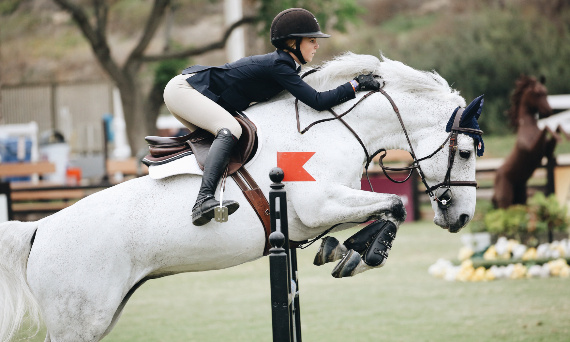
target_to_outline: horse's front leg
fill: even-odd
[[[329,219],[328,224],[332,225],[342,222],[361,222],[367,220],[376,219],[341,244],[337,239],[331,236],[324,238],[315,258],[314,264],[319,265],[341,259],[331,274],[336,278],[351,276],[365,271],[369,269],[384,266],[396,235],[399,224],[405,220],[406,212],[400,198],[394,195],[382,194],[356,190],[338,185],[334,185],[321,192],[319,197],[321,206],[317,209],[313,208],[313,215],[305,218],[315,223],[322,225],[323,215]],[[311,214],[304,209],[309,209],[307,204],[300,206],[301,212],[297,209],[300,204],[295,202],[294,206],[300,219],[304,224],[303,215]]]
[[[329,227],[340,223],[353,222],[361,222],[381,218],[389,220],[398,225],[406,219],[406,210],[400,197],[396,195],[379,193],[353,189],[343,185],[329,183],[297,184],[288,185],[288,194],[298,217],[303,224],[310,228]]]
[[[383,267],[386,263],[394,240],[399,227],[391,221],[380,219],[374,221],[353,235],[342,243],[332,236],[328,236],[323,239],[314,260],[314,264],[319,266],[331,261],[341,260],[333,269],[332,275],[337,278],[352,276],[370,269]]]

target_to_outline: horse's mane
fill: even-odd
[[[448,85],[447,81],[434,71],[429,72],[417,70],[400,62],[391,60],[381,54],[381,59],[370,55],[361,55],[348,52],[329,61],[318,67],[319,71],[307,76],[305,81],[319,91],[327,90],[346,82],[358,75],[372,73],[381,77],[386,86],[392,90],[410,93],[422,93],[426,95],[442,96],[458,96],[459,92],[453,89]]]
[[[506,113],[510,121],[511,126],[516,130],[518,127],[518,114],[521,104],[522,97],[526,89],[535,85],[537,81],[536,78],[525,75],[521,75],[515,82],[515,88],[511,95],[510,102],[511,106]]]

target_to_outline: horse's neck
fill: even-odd
[[[522,114],[522,116],[519,120],[519,125],[517,129],[517,138],[516,147],[520,150],[529,151],[534,153],[541,149],[544,142],[546,136],[545,134],[546,132],[540,129],[537,125],[536,120],[533,115],[527,114]]]
[[[537,121],[535,117],[534,112],[530,107],[522,105],[518,110],[517,116],[518,118],[518,125],[517,132],[519,136],[522,134],[525,136],[529,135],[535,135],[539,134],[541,130],[538,128]]]
[[[433,104],[420,102],[408,94],[391,93],[389,89],[386,92],[392,99],[397,108],[394,108],[384,95],[380,94],[374,95],[376,97],[376,108],[372,109],[374,115],[365,115],[363,120],[359,124],[359,132],[366,132],[367,142],[371,154],[381,148],[389,150],[394,149],[404,150],[410,152],[412,148],[417,152],[416,146],[427,137],[441,133],[442,136],[446,135],[442,130],[443,126],[438,118],[428,115],[434,111],[427,108]],[[402,122],[401,124],[399,119],[395,109],[399,111]]]

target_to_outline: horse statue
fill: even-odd
[[[547,89],[544,85],[544,80],[539,81],[533,77],[522,75],[515,81],[515,88],[511,97],[511,106],[507,113],[511,124],[517,131],[517,136],[514,148],[501,167],[497,170],[494,185],[493,205],[497,208],[505,208],[515,204],[526,204],[527,198],[527,182],[532,175],[536,168],[540,166],[543,157],[552,157],[556,144],[555,137],[547,138],[547,130],[539,128],[537,124],[537,116],[541,118],[550,116],[553,112],[547,100]]]
[[[146,176],[127,181],[93,194],[54,214],[35,222],[10,221],[0,225],[0,341],[6,341],[13,337],[23,320],[38,322],[40,315],[47,328],[46,342],[99,341],[112,330],[131,295],[148,280],[184,272],[195,272],[228,268],[263,257],[265,234],[260,221],[232,179],[226,181],[224,195],[242,203],[242,207],[224,223],[214,221],[199,227],[191,224],[191,209],[200,184],[200,175],[182,174],[160,179]],[[371,220],[389,222],[397,228],[405,219],[406,213],[401,199],[395,195],[360,190],[363,167],[373,155],[368,152],[383,149],[401,149],[410,151],[416,160],[410,169],[417,169],[429,190],[435,224],[456,233],[472,218],[475,206],[475,140],[468,133],[482,133],[465,125],[474,123],[480,114],[482,99],[463,111],[466,101],[437,73],[418,71],[399,62],[372,56],[347,53],[324,64],[304,79],[319,91],[330,89],[361,73],[374,73],[385,83],[381,93],[357,94],[357,98],[334,108],[338,111],[349,112],[341,118],[357,133],[356,137],[338,120],[323,122],[301,135],[296,126],[294,98],[285,92],[268,102],[252,105],[246,114],[258,127],[258,147],[254,156],[245,166],[267,197],[270,188],[269,171],[276,166],[276,152],[314,152],[303,167],[315,181],[287,182],[289,238],[295,241],[311,240],[333,226],[335,231],[347,229]],[[349,262],[341,261],[340,274],[347,276],[372,268],[358,255],[367,251],[352,252],[330,258],[326,254],[325,261],[343,259],[350,253]],[[328,112],[318,112],[300,103],[299,116],[302,126],[330,116]]]

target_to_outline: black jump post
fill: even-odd
[[[284,176],[283,170],[276,167],[271,170],[269,177],[273,182],[269,195],[271,230],[269,241],[272,247],[269,251],[272,317],[273,342],[301,342],[301,329],[299,299],[299,287],[296,250],[289,247],[286,192],[282,183]]]

